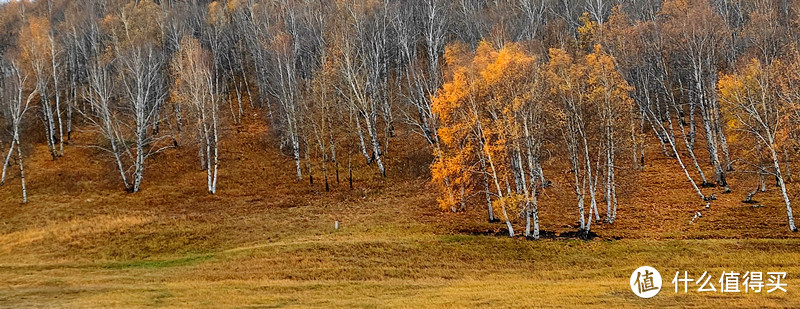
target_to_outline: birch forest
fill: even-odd
[[[539,239],[548,204],[541,197],[554,195],[569,202],[577,237],[589,238],[596,224],[613,224],[637,206],[621,197],[630,175],[649,172],[654,157],[669,157],[669,167],[682,177],[667,180],[691,191],[696,206],[685,219],[695,221],[724,194],[754,205],[767,191],[779,193],[782,225],[796,233],[792,204],[800,194],[795,163],[800,157],[800,0],[135,0],[38,0],[0,2],[0,151],[2,163],[0,190],[14,189],[23,205],[38,191],[26,188],[32,152],[45,149],[54,163],[86,159],[70,156],[70,148],[93,148],[120,190],[134,195],[148,189],[153,162],[165,161],[182,148],[197,155],[191,170],[204,170],[208,195],[225,191],[226,147],[242,125],[266,127],[265,144],[246,157],[273,150],[281,153],[298,184],[327,191],[347,191],[359,186],[357,168],[368,168],[379,181],[392,182],[392,176],[414,167],[426,170],[418,190],[436,190],[441,212],[477,214],[503,228],[503,234]],[[398,160],[417,149],[425,154],[423,160]]]

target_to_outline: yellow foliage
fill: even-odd
[[[734,73],[723,75],[717,84],[721,110],[727,126],[732,129],[733,141],[745,140],[751,143],[765,143],[772,140],[767,146],[779,149],[793,143],[791,136],[798,132],[790,132],[797,126],[791,124],[793,115],[797,115],[797,87],[786,85],[797,85],[796,74],[795,70],[797,65],[789,58],[789,67],[782,61],[775,61],[768,65],[763,64],[758,60],[753,58],[743,67]],[[748,153],[752,148],[749,145],[738,149],[746,149]]]
[[[588,82],[590,89],[588,101],[599,106],[600,108],[599,112],[606,121],[620,121],[619,117],[626,115],[623,111],[630,110],[633,105],[633,101],[630,97],[629,94],[633,89],[622,76],[616,68],[614,57],[604,52],[603,47],[599,44],[595,44],[593,53],[586,56],[586,62],[588,69]]]
[[[591,46],[595,40],[597,33],[599,27],[597,21],[592,21],[588,12],[584,12],[579,18],[579,22],[583,25],[577,28],[578,40],[579,45],[580,49],[584,50]]]
[[[432,100],[432,107],[440,121],[439,135],[441,144],[439,150],[435,152],[437,159],[431,166],[434,181],[447,194],[438,201],[444,210],[462,202],[460,197],[451,193],[460,191],[462,186],[467,190],[484,190],[471,185],[476,179],[476,166],[484,166],[491,177],[507,178],[510,172],[508,153],[509,143],[518,140],[521,131],[518,116],[521,110],[534,108],[541,103],[531,100],[541,96],[537,59],[518,44],[507,44],[501,49],[494,48],[490,43],[484,41],[479,43],[475,53],[469,52],[467,46],[460,43],[446,46],[445,59],[451,73],[449,79]],[[483,160],[483,165],[477,163]]]

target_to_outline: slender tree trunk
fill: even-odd
[[[694,189],[697,194],[705,201],[709,200],[709,197],[706,197],[699,188],[696,183],[691,176],[682,160],[673,140],[667,139],[674,155],[682,169],[685,175]],[[664,131],[666,130],[660,122],[656,122],[659,126],[660,130]]]
[[[63,156],[63,129],[60,104],[59,85],[58,73],[55,55],[55,48],[52,35],[50,36],[51,54],[51,59],[53,79],[54,92],[55,104],[55,114],[57,119],[59,139],[59,145],[58,156]]]
[[[322,149],[323,153],[323,157],[321,161],[321,165],[323,176],[323,178],[325,186],[325,190],[326,192],[330,190],[329,185],[328,179],[326,161],[328,160],[324,157],[326,157],[324,154],[324,149]]]
[[[787,218],[788,224],[789,229],[793,232],[797,232],[797,228],[795,225],[790,199],[789,198],[784,180],[782,176],[781,169],[778,156],[772,144],[773,142],[772,138],[769,139],[771,144],[767,146],[769,148],[774,166],[776,171],[776,176],[781,192],[783,198],[786,205]]]
[[[20,146],[15,149],[17,149],[18,163],[20,170],[20,175],[22,195],[23,203],[28,203],[24,169],[22,151]],[[14,133],[14,141],[17,145],[21,145],[20,144],[19,130],[17,129]]]
[[[572,165],[572,172],[574,176],[574,181],[575,193],[577,197],[577,202],[579,214],[579,222],[580,230],[586,229],[584,198],[582,187],[579,174],[580,172],[580,167],[579,160],[577,156],[576,149],[572,149],[570,152],[570,161]],[[567,146],[570,147],[575,148],[573,144],[573,146]]]
[[[134,182],[132,192],[136,193],[139,191],[142,179],[143,179],[144,163],[145,159],[144,150],[144,145],[146,142],[146,135],[147,125],[144,121],[137,121],[137,138],[135,159],[134,166]],[[138,117],[142,120],[144,119],[143,115],[144,111],[140,110],[141,111],[137,111]]]
[[[720,146],[723,153],[724,167],[724,171],[732,171],[732,163],[730,159],[730,154],[728,146],[727,139],[724,132],[722,128],[722,118],[721,114],[718,100],[716,98],[712,98],[712,104],[714,116],[714,127],[716,135],[719,139]],[[725,189],[729,191],[726,180],[724,181],[725,185]],[[723,179],[725,176],[723,174]]]
[[[296,175],[298,180],[302,181],[302,172],[300,160],[300,151],[299,138],[297,135],[296,130],[297,128],[292,125],[290,120],[289,132],[290,136],[290,140],[292,148],[293,157],[295,162],[296,168]]]
[[[608,168],[609,196],[612,206],[610,218],[609,223],[614,223],[615,219],[616,219],[618,203],[616,191],[616,184],[615,161],[615,150],[616,146],[614,136],[614,128],[610,127],[609,139],[608,162]]]
[[[310,147],[308,143],[309,142],[305,142],[305,147],[304,156],[306,167],[307,173],[308,171],[309,183],[311,185],[313,185],[314,181],[313,176],[312,166],[310,156]],[[305,140],[308,141],[307,137]]]
[[[482,182],[484,189],[485,197],[487,202],[489,223],[495,221],[491,195],[488,178],[488,174],[485,157],[483,154],[483,151],[479,151],[479,158],[482,177]],[[483,142],[482,140],[480,146],[483,150]]]
[[[372,157],[368,154],[366,147],[364,135],[361,127],[360,120],[360,115],[356,114],[358,115],[354,115],[354,117],[356,121],[356,131],[359,138],[359,140],[361,151],[366,160],[366,164],[370,165],[372,161]],[[361,112],[356,112],[359,113]]]
[[[539,215],[538,208],[538,202],[537,198],[538,184],[534,183],[532,185],[532,190],[530,198],[531,200],[531,207],[532,207],[529,211],[529,216],[531,216],[533,221],[533,231],[531,235],[532,239],[539,239],[540,237]]]
[[[366,122],[368,132],[370,135],[372,144],[373,152],[373,156],[377,164],[382,177],[386,177],[386,173],[382,158],[383,155],[379,141],[378,136],[375,120],[376,116],[374,112],[370,114],[372,115],[369,119],[365,119],[365,124]]]
[[[213,170],[212,159],[212,149],[211,134],[209,129],[209,125],[207,122],[205,114],[204,107],[202,105],[199,107],[204,109],[201,111],[201,125],[203,133],[205,155],[207,159],[208,163],[208,168],[206,169],[207,179],[207,188],[208,192],[213,194],[212,189],[212,174]]]
[[[689,110],[689,135],[688,133],[689,142],[693,149],[694,149],[695,144],[696,140],[696,124],[695,120],[696,106],[697,105],[692,102],[690,102]]]
[[[71,140],[72,126],[72,120],[73,108],[77,107],[78,96],[77,94],[76,73],[72,73],[71,76],[71,87],[72,101],[67,104],[67,141]]]
[[[586,167],[587,177],[589,184],[590,204],[590,208],[589,221],[586,227],[588,232],[591,223],[592,213],[595,217],[595,220],[599,221],[600,219],[599,214],[597,209],[596,190],[596,181],[593,177],[589,152],[588,146],[588,142],[584,133],[581,130],[581,135],[584,151],[584,159]]]
[[[353,187],[353,177],[351,160],[351,156],[348,156],[348,171],[349,175],[348,179],[349,183],[349,187],[352,191]]]
[[[9,165],[10,159],[14,149],[16,143],[14,139],[12,139],[7,156],[5,158],[2,170],[2,174],[0,177],[0,186],[4,185],[6,176],[6,172],[7,168]]]
[[[502,200],[503,197],[501,188],[498,181],[497,174],[495,167],[493,163],[492,157],[490,152],[486,151],[486,149],[482,149],[481,151],[485,151],[486,157],[492,172],[492,177],[494,181],[498,194]],[[501,203],[501,207],[502,211],[509,233],[509,237],[514,237],[514,232],[513,227],[510,221],[505,205],[505,203]],[[483,139],[483,136],[479,137]]]
[[[52,111],[47,93],[44,90],[41,95],[41,103],[43,108],[44,120],[44,126],[46,133],[46,139],[48,144],[48,148],[52,158],[52,160],[56,160],[57,156],[57,152],[55,140],[55,130],[54,128],[55,124]]]
[[[638,158],[638,142],[636,136],[636,128],[634,120],[634,117],[631,117],[630,122],[630,129],[632,145],[632,156],[633,162],[632,167],[637,170],[641,167],[639,167]]]
[[[203,130],[202,126],[198,126],[198,157],[200,161],[200,171],[209,169],[207,162],[211,159],[206,157],[206,153],[205,151],[206,145],[206,141],[205,134]]]
[[[215,194],[216,192],[218,176],[219,159],[219,147],[218,124],[218,119],[216,103],[212,100],[212,104],[214,104],[212,107],[212,125],[213,147],[213,171],[210,194]]]
[[[749,192],[745,199],[745,200],[742,201],[745,203],[753,203],[755,202],[751,199],[759,192],[760,185],[758,183],[753,190]],[[759,174],[759,178],[761,178],[760,172]]]
[[[708,106],[701,107],[701,113],[703,117],[703,125],[706,135],[706,143],[710,161],[715,173],[715,181],[718,185],[727,189],[727,183],[725,177],[725,171],[720,161],[717,146],[717,137],[716,130],[712,127],[714,126],[712,116]]]
[[[58,91],[58,87],[57,78],[55,78],[54,83],[55,112],[58,129],[58,143],[59,141],[58,150],[58,156],[63,156],[63,129],[61,113],[60,102],[60,96]],[[55,132],[54,133],[55,136]]]
[[[701,186],[706,188],[709,184],[703,171],[695,155],[693,142],[690,142],[690,138],[687,135],[685,131],[684,125],[681,119],[678,119],[679,124],[682,138],[689,154],[690,158],[702,181]],[[679,107],[673,104],[673,108],[679,111]]]
[[[330,110],[326,115],[328,132],[329,134],[329,144],[331,155],[331,159],[334,164],[336,180],[337,185],[340,182],[339,175],[338,161],[337,160],[335,143],[334,134],[332,128],[332,122],[330,118]]]

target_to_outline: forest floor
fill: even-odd
[[[79,131],[62,158],[52,162],[45,146],[35,146],[25,163],[30,203],[21,204],[19,180],[14,168],[0,191],[0,307],[66,307],[89,308],[124,307],[412,307],[800,307],[800,234],[787,231],[785,208],[774,186],[756,196],[763,208],[740,203],[756,182],[733,172],[730,178],[733,194],[720,194],[720,188],[703,189],[719,195],[708,210],[693,192],[676,161],[659,153],[654,145],[643,173],[621,172],[619,214],[615,224],[594,224],[593,229],[600,237],[587,241],[554,237],[537,241],[505,237],[504,224],[487,222],[484,208],[480,202],[457,214],[439,210],[425,164],[431,159],[425,148],[394,143],[390,151],[404,156],[389,158],[389,178],[381,179],[372,167],[362,167],[364,159],[353,155],[355,182],[352,191],[347,184],[347,160],[340,159],[340,183],[331,175],[331,192],[326,192],[318,174],[313,186],[295,179],[293,161],[279,152],[260,120],[253,118],[227,132],[221,148],[221,166],[218,193],[210,196],[205,190],[206,173],[197,169],[196,149],[189,146],[163,153],[149,161],[141,193],[125,194],[107,156],[92,148],[78,147],[94,141]],[[687,271],[696,277],[708,270],[715,286],[722,271],[787,271],[788,293],[701,293],[694,291],[675,293],[671,281],[676,271]],[[546,165],[546,171],[556,183],[540,197],[542,228],[550,236],[575,230],[577,211],[565,173]],[[665,287],[654,299],[639,299],[627,285],[634,268],[648,264],[661,271]],[[795,182],[790,189],[796,202],[800,188]],[[693,223],[689,223],[696,210],[704,214]]]

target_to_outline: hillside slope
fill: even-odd
[[[355,187],[350,191],[346,179],[346,162],[341,163],[340,180],[328,193],[318,179],[313,186],[295,179],[292,160],[280,154],[260,119],[253,117],[224,135],[218,195],[205,193],[205,173],[197,168],[196,150],[188,146],[159,155],[150,161],[141,193],[125,194],[105,155],[91,148],[79,147],[93,141],[79,131],[61,159],[51,161],[44,146],[38,146],[27,161],[30,203],[19,204],[19,182],[13,169],[0,194],[0,307],[38,307],[45,304],[70,307],[142,307],[335,306],[438,307],[581,304],[589,307],[653,305],[641,302],[625,287],[631,270],[645,263],[672,270],[729,270],[733,268],[757,268],[771,272],[776,267],[791,274],[800,271],[799,235],[785,228],[785,210],[774,188],[756,197],[765,207],[754,208],[741,202],[746,180],[732,176],[733,194],[721,194],[707,211],[692,192],[676,162],[653,151],[643,173],[623,172],[618,220],[613,225],[597,224],[593,230],[601,236],[593,241],[507,239],[501,223],[488,223],[480,203],[459,214],[440,211],[435,202],[437,193],[429,183],[426,169],[417,167],[430,156],[416,145],[394,145],[396,155],[389,160],[389,178],[383,179],[353,156]],[[576,206],[569,187],[553,175],[555,184],[541,196],[542,229],[556,234],[574,230]],[[780,294],[773,296],[735,296],[701,300],[710,306],[731,302],[745,306],[800,306],[799,299]],[[700,296],[668,293],[657,304],[667,305],[677,301],[700,301]],[[690,225],[691,214],[702,209],[703,217]],[[560,171],[550,166],[545,173],[558,176]],[[800,283],[790,277],[790,286]]]

